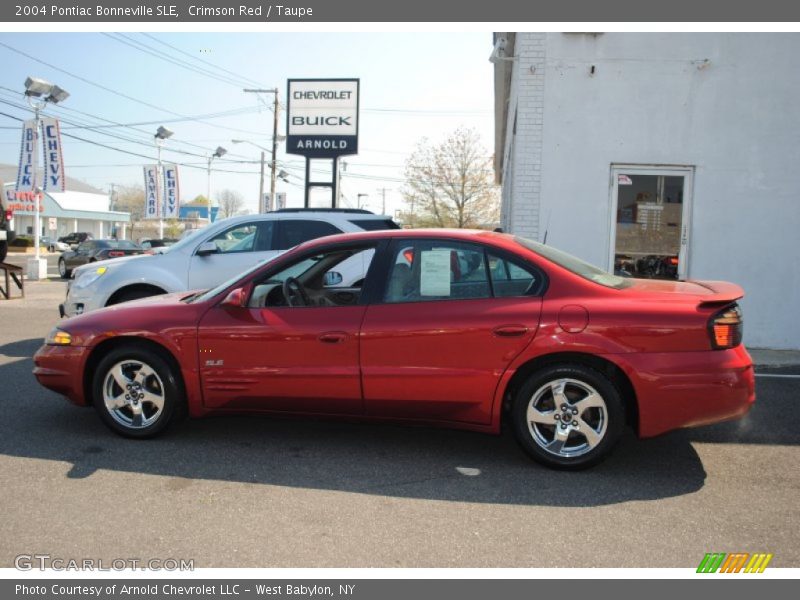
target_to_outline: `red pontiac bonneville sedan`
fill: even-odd
[[[396,230],[331,236],[308,242],[209,291],[172,294],[121,304],[62,321],[34,357],[37,381],[80,405],[94,405],[107,426],[126,437],[143,438],[156,435],[184,415],[243,412],[317,415],[438,425],[497,433],[505,416],[522,447],[533,458],[550,467],[573,469],[594,465],[608,454],[628,424],[644,438],[682,427],[707,424],[744,415],[754,401],[754,374],[750,357],[742,344],[741,288],[730,283],[710,281],[683,282],[629,279],[614,276],[553,248],[509,235],[464,230]],[[366,276],[353,287],[341,287],[337,266],[355,255],[362,259]]]

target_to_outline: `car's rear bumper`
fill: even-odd
[[[640,437],[651,437],[677,428],[705,425],[740,417],[747,413],[755,401],[755,381],[752,360],[742,344],[734,349],[699,352],[643,353],[620,355],[615,356],[632,381],[638,401],[638,429]]]
[[[84,394],[82,376],[84,369],[85,356],[89,348],[80,347],[43,345],[33,357],[34,365],[33,373],[39,383],[49,389],[65,396],[73,403],[79,405],[86,405],[86,399]]]

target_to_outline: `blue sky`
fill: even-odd
[[[269,149],[273,115],[251,94],[242,93],[242,86],[279,87],[283,102],[287,78],[320,77],[357,77],[361,79],[360,154],[343,159],[349,164],[342,183],[347,202],[354,206],[358,194],[368,194],[368,208],[380,210],[380,188],[387,188],[387,212],[399,207],[403,161],[420,138],[440,139],[459,126],[476,127],[491,154],[493,90],[491,62],[491,33],[146,33],[0,34],[0,42],[20,52],[0,45],[3,68],[0,78],[0,112],[22,118],[31,114],[23,108],[22,85],[28,74],[44,78],[70,91],[68,100],[51,111],[62,119],[62,132],[153,158],[152,134],[162,122],[176,133],[165,148],[163,160],[194,164],[203,168],[181,167],[181,194],[184,201],[206,191],[205,157],[220,144],[230,152],[213,166],[221,170],[212,173],[212,194],[226,187],[242,193],[251,211],[256,209],[259,164],[233,161],[257,161],[260,150],[247,144],[232,145],[231,138],[246,138]],[[111,183],[127,185],[140,183],[146,158],[63,137],[66,174],[106,190]],[[278,163],[290,173],[292,185],[279,183],[278,190],[287,192],[289,206],[302,206],[303,157],[284,154],[279,144]],[[0,162],[17,164],[19,148],[19,121],[0,114]],[[216,73],[227,82],[184,68],[151,53]],[[135,125],[86,130],[86,124],[111,126],[109,122]],[[183,118],[234,112],[225,116],[209,116],[198,121]],[[225,73],[197,59],[226,69]],[[284,133],[284,113],[278,131]]]

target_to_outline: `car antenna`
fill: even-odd
[[[547,238],[549,227],[550,218],[552,213],[552,209],[551,208],[548,212],[547,221],[543,238],[542,244],[545,245],[547,244]]]

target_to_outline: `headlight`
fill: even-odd
[[[48,335],[45,340],[46,345],[66,346],[71,345],[72,341],[71,335],[67,332],[57,328],[54,328]]]
[[[82,289],[92,284],[107,271],[107,267],[102,266],[95,269],[88,270],[80,274],[80,276],[75,280],[74,287],[76,289]]]

